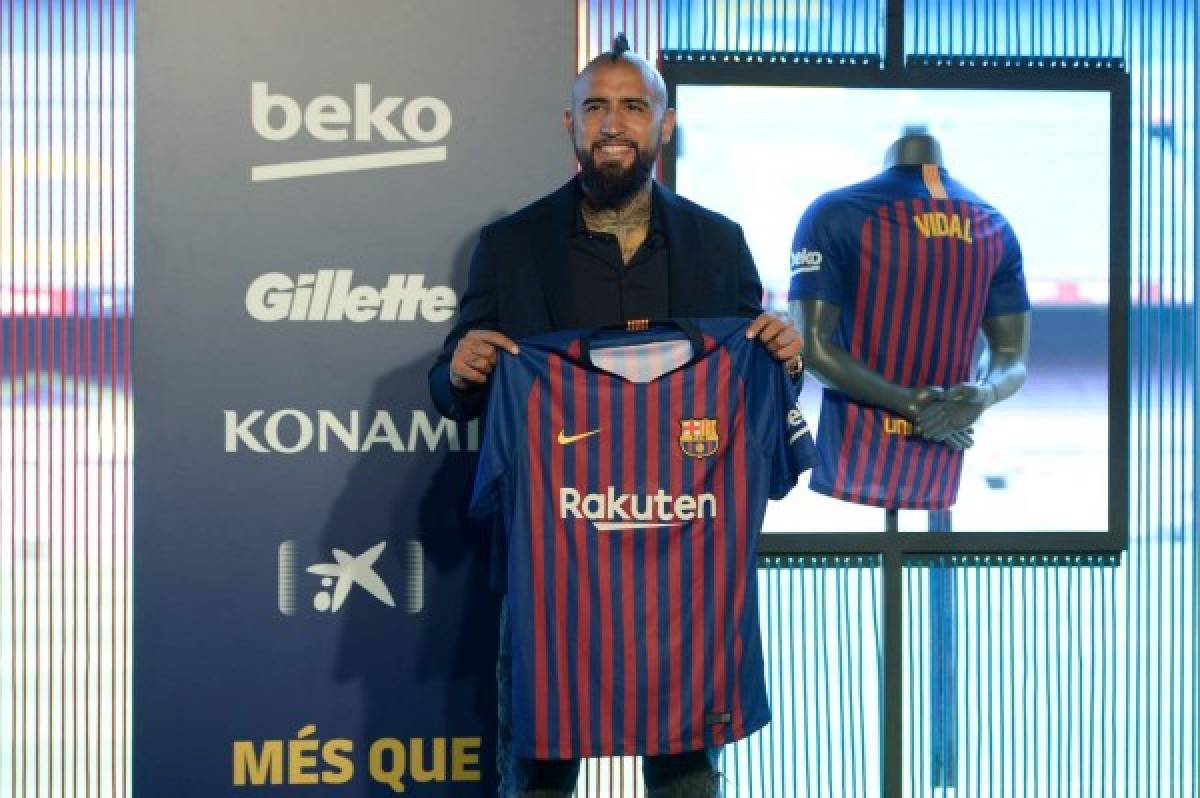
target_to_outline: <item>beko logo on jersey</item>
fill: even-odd
[[[323,453],[338,449],[349,452],[366,452],[380,448],[388,448],[397,453],[446,450],[453,451],[479,451],[479,433],[477,420],[462,424],[440,417],[436,424],[424,411],[416,410],[400,423],[392,413],[382,410],[367,413],[320,410],[311,413],[290,407],[270,412],[259,409],[244,412],[224,410],[224,451],[231,454],[241,452],[296,454],[313,450]]]
[[[788,412],[786,418],[790,433],[788,444],[792,444],[801,437],[809,432],[809,428],[801,407],[801,398],[798,396],[792,408]]]
[[[314,140],[325,143],[372,142],[378,137],[388,143],[402,143],[409,146],[386,151],[252,166],[251,181],[255,182],[440,162],[447,160],[447,148],[443,146],[411,146],[410,141],[420,145],[435,145],[449,134],[453,121],[451,110],[442,99],[426,96],[411,98],[387,96],[374,99],[371,83],[355,83],[352,101],[335,95],[319,95],[302,106],[300,102],[283,93],[272,93],[266,81],[251,82],[251,124],[256,133],[265,140],[278,143],[292,140],[303,130]]]
[[[349,321],[359,323],[374,321],[413,321],[419,316],[428,322],[446,322],[454,316],[457,299],[454,290],[447,286],[424,286],[425,276],[420,274],[391,274],[382,288],[353,284],[353,269],[324,269],[294,277],[280,272],[265,273],[252,281],[246,292],[245,307],[251,317],[260,322],[294,321]]]
[[[695,496],[690,495],[672,496],[660,489],[654,494],[618,494],[611,485],[605,493],[582,494],[574,488],[562,487],[559,493],[559,515],[561,519],[590,520],[599,531],[609,531],[679,526],[684,522],[715,517],[717,504],[715,494],[705,493]]]
[[[821,267],[823,259],[822,253],[818,251],[805,248],[799,251],[793,252],[791,256],[791,270],[792,274],[816,271]]]

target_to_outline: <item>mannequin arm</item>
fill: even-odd
[[[807,371],[827,387],[839,391],[860,401],[887,409],[899,416],[916,422],[922,410],[942,396],[942,388],[934,386],[908,388],[889,380],[852,357],[832,340],[840,318],[840,307],[822,300],[798,300],[790,303],[789,310],[805,340],[804,357]],[[957,448],[966,448],[973,444],[970,430],[956,430],[954,435],[935,438]]]
[[[917,423],[922,433],[934,437],[968,427],[976,421],[987,408],[1015,394],[1025,383],[1031,327],[1031,313],[1026,312],[986,318],[981,326],[991,354],[987,371],[979,381],[959,384],[950,387],[941,398],[923,408],[918,414]]]

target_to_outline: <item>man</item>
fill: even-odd
[[[581,173],[556,192],[481,230],[456,323],[429,375],[432,397],[441,414],[461,421],[479,416],[485,404],[488,382],[500,350],[517,353],[515,339],[556,330],[597,327],[640,318],[754,316],[746,336],[758,338],[780,361],[797,364],[802,342],[795,327],[761,310],[761,283],[739,226],[674,194],[652,180],[653,167],[676,122],[661,75],[642,58],[629,52],[622,34],[612,50],[590,62],[576,78],[563,119],[579,163]],[[501,730],[498,751],[502,796],[565,798],[573,793],[579,761],[513,760],[507,749],[508,687],[507,616],[502,609],[501,654],[499,665]],[[649,798],[717,796],[720,781],[714,767],[714,751],[646,758],[643,769]]]

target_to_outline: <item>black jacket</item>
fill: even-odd
[[[565,269],[580,190],[574,178],[559,190],[504,218],[484,227],[472,257],[466,291],[462,296],[457,319],[428,375],[433,402],[444,417],[465,421],[480,416],[486,403],[487,388],[457,392],[450,383],[449,367],[457,341],[471,329],[494,329],[513,339],[579,326],[565,312],[559,299],[567,294]],[[762,286],[740,226],[723,216],[676,195],[656,182],[653,186],[656,213],[660,212],[669,255],[669,300],[671,317],[694,318],[737,316],[752,317],[761,313]]]

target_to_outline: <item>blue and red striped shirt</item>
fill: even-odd
[[[794,234],[789,300],[820,299],[839,306],[841,314],[835,342],[857,360],[892,381],[907,387],[949,386],[971,380],[982,318],[1029,311],[1020,247],[1012,229],[1000,213],[937,166],[894,166],[872,179],[822,195],[804,213]],[[809,483],[813,490],[847,501],[890,508],[945,509],[954,505],[962,472],[963,451],[916,436],[910,421],[827,388],[824,392],[818,431],[819,462]]]
[[[501,355],[492,383],[472,510],[477,515],[497,514],[507,538],[507,578],[512,635],[514,747],[520,757],[543,759],[626,754],[670,754],[712,747],[750,735],[769,721],[759,634],[754,557],[767,499],[785,495],[815,460],[815,446],[796,404],[798,390],[763,345],[745,338],[746,319],[659,323],[642,332],[562,332],[521,340],[519,356]]]

